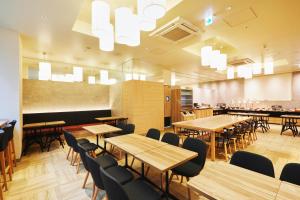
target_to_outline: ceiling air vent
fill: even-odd
[[[175,43],[179,42],[188,38],[195,35],[199,34],[200,30],[198,27],[180,17],[176,17],[176,18],[172,20],[166,24],[160,27],[154,31],[149,34],[150,37],[159,37]]]
[[[249,58],[244,58],[242,59],[238,59],[230,61],[228,64],[232,66],[237,66],[250,64],[255,62]]]

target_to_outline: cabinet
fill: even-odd
[[[184,89],[172,89],[171,92],[171,110],[172,122],[182,121],[181,111],[188,110],[188,111],[193,109],[193,92],[192,90]]]

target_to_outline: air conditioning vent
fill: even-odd
[[[230,61],[228,64],[232,66],[237,66],[250,64],[255,62],[249,58],[242,58],[244,59],[239,59]]]
[[[174,42],[176,43],[191,37],[192,36],[198,35],[200,31],[200,29],[196,26],[180,17],[177,17],[166,24],[157,29],[148,35],[151,37],[160,37],[169,41]]]

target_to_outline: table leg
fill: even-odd
[[[169,193],[169,176],[168,169],[165,173],[165,191],[166,199],[168,199]]]
[[[214,161],[215,159],[215,132],[213,132],[215,131],[211,132],[211,137],[210,135],[211,139],[211,144],[210,142],[211,148],[211,160]]]
[[[141,176],[143,179],[145,175],[144,170],[144,164],[145,163],[141,162]]]
[[[98,147],[99,145],[99,137],[100,136],[96,135],[96,141]]]
[[[127,169],[128,165],[128,155],[129,154],[125,153],[125,166]]]

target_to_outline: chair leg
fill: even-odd
[[[188,199],[191,200],[191,192],[189,187],[187,187],[188,195]],[[189,177],[186,177],[188,183],[189,180]]]
[[[95,192],[93,197],[92,200],[96,200],[99,192],[101,190],[96,186],[95,188]]]
[[[13,157],[12,150],[11,141],[8,145],[7,150],[8,148],[8,158],[9,166],[11,173],[15,173],[14,172],[13,166],[14,167],[13,161]]]
[[[172,171],[170,178],[169,179],[169,186],[172,181],[174,174]],[[166,184],[167,184],[167,183],[166,182]]]
[[[72,165],[74,166],[77,161],[78,155],[78,153],[75,153],[75,155]]]
[[[74,150],[72,148],[71,153],[71,160],[70,164],[72,165],[74,157]]]
[[[13,169],[11,157],[9,150],[9,146],[7,146],[7,148],[5,150],[5,156],[7,160],[7,163],[8,167],[7,165],[6,170],[8,170],[9,178],[10,181],[12,181],[12,167]]]
[[[3,184],[6,192],[8,190],[7,185],[6,174],[5,170],[6,172],[5,167],[5,160],[4,151],[0,152],[1,170],[1,173],[3,177]],[[0,186],[1,191],[2,190],[2,186]]]
[[[80,163],[81,159],[79,155],[77,163],[77,170],[76,172],[78,175],[80,167]]]
[[[183,183],[183,176],[181,176],[180,184],[181,183]]]
[[[10,142],[11,149],[13,162],[15,167],[17,166],[16,161],[16,155],[14,143],[14,142],[13,138]]]
[[[224,143],[224,148],[225,160],[228,161],[227,147],[226,143]]]
[[[2,186],[0,184],[0,199],[3,200],[3,195]]]
[[[84,181],[82,188],[84,189],[86,185],[86,183],[88,179],[89,175],[89,171],[88,170],[85,178]]]
[[[133,156],[130,166],[132,167],[135,160],[135,158]]]
[[[69,151],[68,152],[66,160],[67,159],[68,161],[69,157],[69,156],[71,152],[71,147],[69,147]]]

